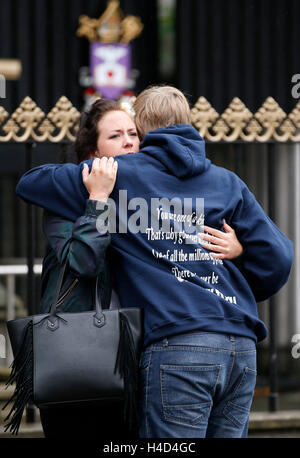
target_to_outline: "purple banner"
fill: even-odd
[[[128,44],[114,43],[105,43],[95,42],[90,44],[90,63],[94,89],[100,93],[101,97],[111,99],[116,99],[127,89],[129,74],[131,63],[130,47]]]

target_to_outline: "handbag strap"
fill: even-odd
[[[105,316],[103,313],[100,297],[99,290],[99,278],[98,275],[96,279],[95,294],[95,307],[96,313],[94,316],[95,324],[99,327],[103,326],[105,323]]]
[[[60,270],[57,282],[56,290],[54,296],[53,302],[51,307],[50,310],[50,314],[53,315],[55,314],[56,310],[56,305],[58,301],[59,296],[61,289],[66,268],[67,263],[67,259],[62,266]]]
[[[96,278],[95,293],[95,310],[96,312],[94,316],[94,324],[98,327],[102,327],[105,323],[105,316],[102,309],[101,301],[99,297],[99,277]],[[62,266],[59,274],[55,293],[53,302],[50,311],[50,323],[52,323],[52,330],[53,328],[54,318],[57,312],[56,307],[61,289],[66,268],[67,259]]]

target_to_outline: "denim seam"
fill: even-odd
[[[166,416],[164,409],[165,404],[164,401],[165,398],[163,384],[164,377],[164,373],[161,366],[160,367],[160,387],[161,393],[162,409],[164,418],[167,419]]]
[[[187,346],[175,345],[177,346],[159,347],[155,347],[154,346],[153,351],[165,351],[169,350],[174,351],[184,350],[195,351],[213,352],[220,353],[232,353],[232,350],[205,347],[197,346],[190,346],[192,345]]]
[[[233,393],[233,396],[232,401],[228,401],[230,402],[234,401],[236,398],[236,394],[243,382],[246,377],[246,374],[249,372],[254,372],[252,373],[257,374],[257,371],[253,370],[254,369],[248,368],[247,365],[244,369],[244,372],[239,384],[238,385],[235,389]],[[237,404],[234,405],[237,405],[238,407],[242,407]]]
[[[230,412],[228,413],[225,412],[228,405],[229,404],[243,411],[247,414],[249,415],[250,409],[247,409],[234,403],[230,401],[229,401],[225,408],[224,407],[223,413],[226,418],[230,420],[233,424],[239,428],[244,425],[243,424],[243,423],[237,421],[236,419]]]
[[[218,373],[216,381],[213,392],[214,393],[214,397],[215,395],[216,387],[219,380],[220,372],[221,374],[222,365],[218,365]]]
[[[233,396],[232,400],[233,402],[236,398],[236,394],[239,389],[244,381],[246,377],[247,369],[247,367],[244,368],[243,376],[242,376],[240,381],[238,385],[236,387],[233,393]]]
[[[200,370],[207,371],[212,370],[216,368],[220,369],[221,367],[221,365],[213,364],[215,365],[199,365],[195,366],[177,365],[173,364],[175,365],[162,365],[161,364],[160,369],[182,369],[180,368],[189,369],[189,371],[191,371],[195,370],[200,371]]]
[[[235,352],[237,356],[238,355],[253,353],[256,353],[256,350],[240,350],[242,351],[237,351]]]
[[[233,343],[233,348],[230,353],[231,353],[232,357],[232,364],[227,378],[227,382],[223,390],[224,396],[226,392],[230,381],[231,375],[235,362],[235,354],[236,356],[235,350],[235,346]]]
[[[182,350],[201,351],[222,352],[226,353],[234,351],[236,355],[239,355],[255,353],[258,351],[256,349],[252,350],[242,350],[238,351],[230,349],[221,349],[213,347],[204,347],[200,345],[170,345],[168,346],[160,346],[162,347],[155,346],[153,347],[153,351],[163,351],[170,350],[175,351],[179,349]]]
[[[164,416],[166,420],[170,421],[174,421],[179,423],[183,425],[190,425],[194,426],[200,423],[201,422],[204,415],[204,413],[201,414],[197,419],[197,421],[194,420],[194,421],[186,419],[183,417],[176,417],[168,415],[164,412]],[[212,402],[206,402],[208,403],[204,403],[203,402],[202,407],[212,406]]]
[[[147,437],[150,437],[148,419],[148,394],[149,380],[149,376],[152,359],[152,348],[151,351],[149,358],[149,363],[146,369],[147,370],[146,383],[145,405],[145,420],[147,435]]]
[[[257,370],[247,367],[245,367],[245,371],[248,372],[254,372],[256,376],[257,374]]]
[[[246,412],[250,412],[250,409],[247,408],[239,405],[231,401],[229,401],[228,404],[232,404],[231,405],[245,411]]]
[[[243,425],[237,421],[236,421],[235,417],[234,417],[229,413],[230,414],[225,413],[225,409],[224,407],[223,415],[237,427],[239,428]]]
[[[167,408],[180,407],[196,407],[205,406],[209,404],[211,404],[210,400],[209,402],[198,403],[190,404],[178,404],[170,405],[162,403],[163,407]]]

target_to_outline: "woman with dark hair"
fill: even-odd
[[[75,223],[49,212],[44,212],[43,223],[43,230],[48,242],[46,253],[43,263],[42,280],[42,288],[40,312],[47,313],[54,297],[55,288],[61,266],[67,261],[67,266],[63,286],[57,305],[58,311],[73,312],[93,309],[94,303],[95,280],[97,276],[100,282],[101,300],[103,308],[114,308],[119,306],[118,299],[113,290],[109,268],[107,252],[110,242],[110,236],[105,227],[101,228],[101,216],[108,209],[97,210],[98,201],[106,202],[115,183],[117,164],[112,157],[116,155],[135,153],[139,150],[139,141],[134,123],[128,113],[121,108],[120,104],[114,101],[100,99],[95,102],[88,113],[83,113],[75,144],[78,163],[91,157],[96,157],[94,170],[101,174],[101,180],[97,191],[92,194],[86,202],[86,211]],[[115,403],[108,406],[103,403],[92,408],[58,408],[39,410],[45,436],[53,438],[90,437],[130,437],[135,432],[129,431],[123,419],[123,403]]]

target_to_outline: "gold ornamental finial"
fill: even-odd
[[[97,33],[98,20],[96,19],[92,19],[85,15],[81,15],[79,18],[80,27],[77,30],[77,36],[81,37],[85,37],[91,42],[97,41],[98,34]]]
[[[4,108],[0,106],[0,143],[12,141],[17,142],[35,141],[40,142],[50,141],[51,142],[59,142],[63,140],[67,140],[74,141],[79,122],[80,114],[78,111],[65,96],[61,97],[47,116],[28,95],[10,117]],[[6,133],[3,136],[2,132]]]
[[[124,18],[124,16],[119,6],[120,2],[117,0],[109,0],[108,3],[107,8],[101,16],[97,19],[93,19],[83,15],[79,17],[79,22],[80,26],[77,30],[77,36],[82,37],[86,37],[91,43],[96,41],[106,43],[114,43],[119,42],[124,43],[128,43],[137,37],[141,32],[143,28],[143,24],[139,18],[131,15]]]
[[[120,42],[123,43],[128,43],[134,39],[138,36],[139,36],[143,29],[143,25],[140,19],[137,17],[131,15],[124,18],[121,23],[121,35]]]

